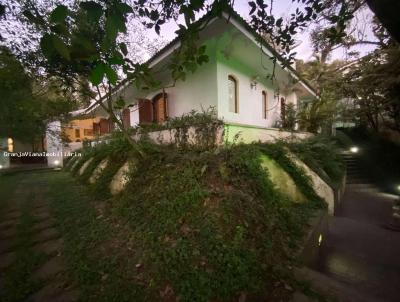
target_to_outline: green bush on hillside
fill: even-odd
[[[137,169],[129,173],[130,182],[124,191],[116,197],[111,206],[119,217],[128,223],[130,231],[134,234],[136,251],[140,258],[141,281],[148,285],[147,290],[169,296],[173,299],[178,298],[182,301],[207,301],[214,300],[229,301],[235,299],[242,293],[246,293],[249,300],[276,299],[286,299],[292,293],[284,288],[286,283],[293,284],[291,269],[296,262],[308,221],[315,209],[326,206],[313,189],[311,181],[291,159],[289,149],[314,160],[315,165],[321,163],[314,158],[322,149],[308,143],[290,146],[282,143],[273,144],[229,145],[229,147],[211,148],[207,151],[177,148],[173,146],[156,145],[143,141],[139,142],[146,155],[141,157],[131,151],[129,144],[117,136],[113,141],[85,151],[79,166],[74,168],[75,174],[84,162],[91,157],[95,158],[84,173],[77,179],[86,183],[99,162],[106,157],[111,160],[95,184],[90,186],[97,198],[110,198],[109,185],[112,178],[126,160],[136,159]],[[305,198],[305,202],[297,203],[275,187],[261,163],[263,156],[272,159],[290,176]],[[333,173],[328,164],[324,163],[323,169]]]
[[[336,141],[329,137],[323,136],[315,136],[306,140],[290,143],[281,143],[284,145],[309,167],[315,172],[328,184],[332,187],[335,188],[339,186],[343,178],[345,171],[345,165],[339,151],[339,147],[336,142]]]
[[[308,179],[300,169],[295,169],[288,156],[276,157],[277,162],[284,165],[309,199],[306,203],[297,204],[275,189],[264,169],[260,166],[260,158],[262,154],[270,155],[279,150],[270,150],[268,145],[240,145],[229,149],[216,152],[180,152],[175,148],[160,147],[159,151],[150,155],[139,163],[138,169],[131,176],[131,181],[117,203],[118,212],[126,219],[136,236],[144,267],[153,281],[156,288],[161,289],[171,285],[173,293],[183,301],[209,301],[214,299],[231,300],[241,292],[246,292],[259,297],[267,297],[273,290],[273,284],[279,283],[291,271],[287,268],[292,266],[312,209],[324,206],[313,190]],[[278,151],[285,154],[284,147]]]

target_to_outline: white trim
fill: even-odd
[[[181,46],[181,42],[179,41],[178,41],[173,45],[171,45],[169,50],[165,51],[164,53],[160,55],[152,62],[149,65],[150,68],[154,67],[157,64],[167,57],[171,54]]]
[[[171,54],[181,46],[181,42],[180,41],[176,41],[174,45],[171,45],[169,50],[164,52],[164,53],[159,56],[152,62],[149,65],[150,68],[154,67],[154,66],[167,57]],[[215,17],[208,22],[206,27],[207,27],[213,23],[219,18],[217,17]],[[176,39],[176,38],[177,37],[173,38]]]

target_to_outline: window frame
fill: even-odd
[[[237,114],[239,113],[239,108],[238,89],[238,81],[236,77],[230,74],[228,76],[228,92],[229,108],[229,112],[231,112]],[[230,104],[229,88],[229,84],[230,82],[234,83],[234,111],[231,111]]]

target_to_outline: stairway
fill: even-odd
[[[398,301],[398,290],[400,283],[400,262],[398,258],[400,251],[400,232],[393,232],[382,227],[390,221],[392,211],[391,207],[396,196],[384,193],[371,183],[368,169],[363,169],[356,153],[346,152],[342,154],[347,167],[347,176],[346,189],[337,212],[329,221],[329,233],[326,237],[321,247],[320,256],[317,270],[324,275],[352,288],[356,291],[377,301],[393,302]],[[350,301],[365,301],[352,295]]]
[[[342,154],[347,170],[347,176],[346,183],[349,184],[367,184],[371,183],[364,177],[366,176],[362,176],[361,167],[356,153],[348,152],[343,152]]]

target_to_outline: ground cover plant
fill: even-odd
[[[298,260],[296,256],[301,246],[304,233],[308,226],[307,222],[315,209],[326,206],[313,190],[311,182],[302,169],[296,166],[291,159],[286,146],[278,144],[231,145],[220,148],[215,147],[205,151],[201,148],[194,149],[187,146],[157,145],[142,141],[142,150],[146,150],[146,157],[141,157],[134,153],[126,153],[118,168],[127,160],[136,160],[136,165],[129,175],[130,181],[125,190],[115,198],[110,200],[109,208],[111,212],[128,225],[129,232],[134,239],[140,278],[150,292],[157,292],[163,301],[178,298],[182,301],[205,301],[216,300],[231,301],[242,295],[254,299],[277,299],[283,296],[290,296],[291,291],[286,289],[296,286],[290,270]],[[276,188],[268,177],[268,172],[260,166],[262,155],[272,158],[290,175],[308,201],[297,204]],[[82,163],[95,155],[97,164],[104,158],[118,158],[117,154],[124,150],[123,140],[99,146],[83,155]],[[99,182],[91,186],[96,190],[107,191],[113,174],[117,170],[112,164],[105,170]],[[97,198],[106,199],[111,195],[95,194]],[[81,180],[90,176],[89,172],[77,177]],[[96,166],[91,164],[87,169],[94,170]]]
[[[96,194],[99,184],[90,185],[87,181],[89,174],[76,175],[75,179],[67,172],[52,172],[10,175],[5,177],[17,183],[36,183],[35,190],[42,193],[42,199],[48,203],[56,220],[56,226],[64,241],[63,255],[66,260],[67,272],[66,276],[76,286],[83,301],[169,301],[177,299],[181,301],[235,301],[240,298],[249,301],[265,301],[290,300],[294,289],[304,287],[293,278],[292,268],[299,264],[298,254],[303,244],[304,234],[308,227],[307,222],[316,209],[325,207],[324,203],[313,191],[309,178],[293,162],[286,146],[275,144],[230,145],[205,151],[150,144],[144,141],[140,143],[146,155],[143,159],[136,152],[126,152],[124,141],[117,140],[85,151],[80,160],[85,162],[89,157],[100,156],[117,160],[122,152],[125,157],[119,162],[138,158],[136,168],[130,171],[130,182],[122,193],[113,198],[106,194]],[[262,156],[267,156],[277,162],[291,177],[306,198],[302,203],[297,203],[275,187],[261,164]],[[24,289],[15,287],[14,293],[21,293],[8,301],[15,301],[38,289],[40,285],[21,282],[29,285]],[[107,172],[101,184],[104,193],[108,189],[113,173]],[[29,236],[29,228],[18,236],[29,244],[25,236]],[[29,213],[29,203],[21,203],[24,212]],[[25,251],[22,255],[30,252],[29,246],[20,245]],[[6,284],[10,288],[15,274],[10,274],[11,281]],[[37,263],[26,271],[28,276]],[[110,164],[110,171],[118,169]]]
[[[330,137],[322,135],[318,135],[305,140],[287,143],[285,142],[280,142],[286,147],[324,180],[328,184],[333,188],[340,186],[345,172],[345,165],[340,154],[340,146],[338,142]]]
[[[308,179],[300,169],[296,169],[288,156],[280,155],[286,153],[284,149],[273,145],[240,145],[219,152],[193,153],[162,152],[142,164],[131,177],[132,181],[118,201],[118,211],[126,218],[139,241],[144,248],[143,257],[144,266],[151,272],[157,272],[153,279],[162,287],[171,286],[170,295],[179,297],[183,301],[207,301],[215,299],[232,300],[241,293],[246,293],[255,299],[274,298],[273,284],[291,281],[285,280],[290,273],[289,267],[294,266],[296,250],[299,248],[308,218],[313,208],[325,206],[313,190]],[[262,153],[271,156],[288,171],[308,199],[305,204],[297,204],[275,189],[268,177],[267,172],[261,168],[260,159]]]

